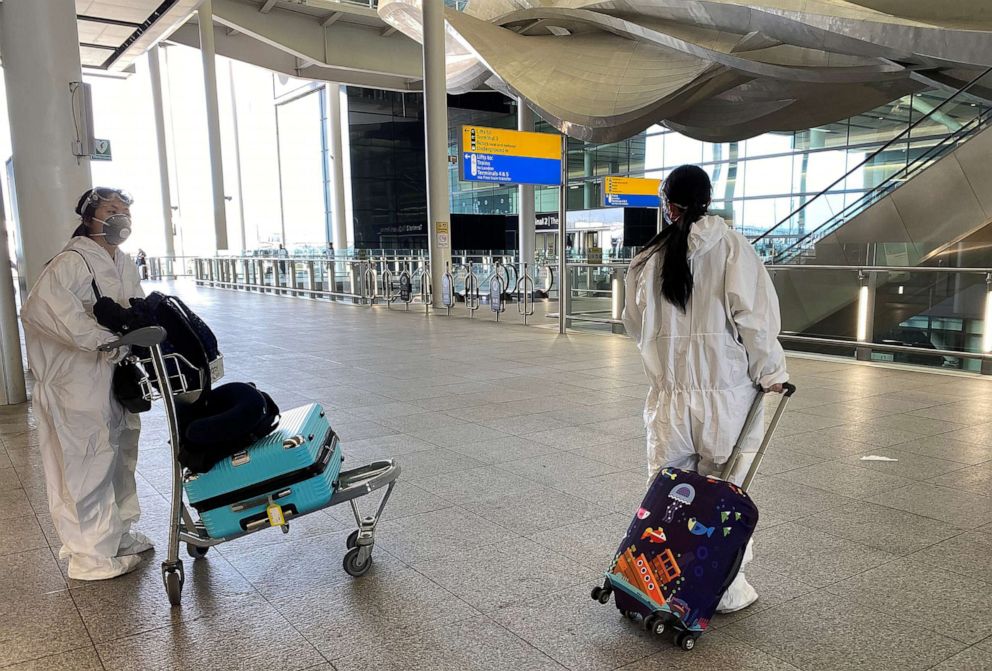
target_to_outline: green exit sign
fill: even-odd
[[[94,139],[94,150],[91,159],[94,160],[108,161],[112,160],[111,144],[110,140],[104,139]]]

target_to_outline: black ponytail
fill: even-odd
[[[712,189],[709,177],[700,167],[692,165],[684,165],[675,169],[663,182],[662,191],[667,201],[677,207],[682,214],[677,221],[666,227],[649,242],[632,268],[641,266],[652,256],[662,250],[664,254],[661,272],[662,296],[685,313],[693,287],[693,278],[688,259],[688,240],[692,225],[706,214],[711,199]]]

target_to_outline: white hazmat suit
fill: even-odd
[[[664,249],[646,259],[635,258],[627,277],[623,320],[628,334],[637,342],[650,385],[644,412],[646,427],[649,478],[665,467],[695,470],[702,474],[719,476],[739,435],[756,394],[755,383],[765,388],[788,381],[784,353],[777,339],[780,329],[779,303],[771,279],[749,242],[717,216],[705,216],[691,226],[688,241],[688,258],[695,282],[685,312],[664,298],[660,289]],[[756,594],[744,578],[743,569],[726,594],[720,610],[735,610],[754,601]],[[742,455],[730,479],[740,485],[761,440],[757,430],[744,441]],[[744,563],[750,562],[752,551],[749,544]],[[763,426],[759,417],[754,426]]]
[[[95,281],[101,295],[128,307],[130,298],[144,296],[136,268],[128,255],[118,250],[114,258],[88,237],[74,237],[44,270],[29,295],[21,313],[26,339],[29,363],[36,380],[32,398],[39,415],[39,435],[51,514],[63,546],[59,556],[69,557],[68,577],[85,580],[110,578],[132,570],[141,561],[135,554],[151,547],[148,539],[129,530],[140,514],[135,478],[140,424],[138,417],[125,411],[112,395],[113,367],[123,353],[99,353],[98,347],[118,338],[115,334],[99,325],[93,315]]]

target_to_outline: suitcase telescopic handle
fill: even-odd
[[[783,383],[782,397],[764,434],[760,445],[741,485],[742,490],[747,491],[755,475],[766,450],[784,413],[790,399],[797,392],[797,387],[793,383]],[[741,456],[744,443],[751,433],[754,424],[762,408],[763,401],[767,392],[759,387],[747,415],[744,425],[738,438],[721,474],[722,479],[729,480]]]

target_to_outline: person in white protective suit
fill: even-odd
[[[130,196],[116,189],[97,188],[84,193],[75,210],[83,220],[62,252],[47,265],[28,296],[21,313],[26,338],[29,365],[36,379],[32,397],[39,419],[39,434],[50,509],[61,543],[60,558],[68,558],[68,575],[75,580],[100,580],[131,572],[142,560],[137,554],[153,547],[148,538],[130,529],[140,515],[135,479],[140,423],[137,416],[126,412],[112,394],[113,367],[128,353],[123,350],[107,353],[97,351],[100,346],[117,339],[117,335],[99,325],[93,315],[95,291],[127,308],[131,297],[144,297],[135,264],[118,246],[130,235]]]
[[[650,384],[644,412],[646,426],[649,479],[665,467],[696,471],[704,475],[719,476],[739,435],[756,393],[756,385],[779,394],[788,378],[784,353],[777,339],[780,329],[779,303],[769,275],[749,242],[717,216],[707,215],[712,189],[708,175],[698,166],[685,165],[673,170],[661,187],[662,213],[668,225],[633,259],[627,276],[623,321],[628,333],[637,343]],[[744,569],[754,554],[749,542],[740,571],[718,606],[718,612],[732,612],[748,606],[758,597],[744,576]],[[761,435],[756,431],[744,441],[742,455],[729,479],[740,485],[760,443]]]

